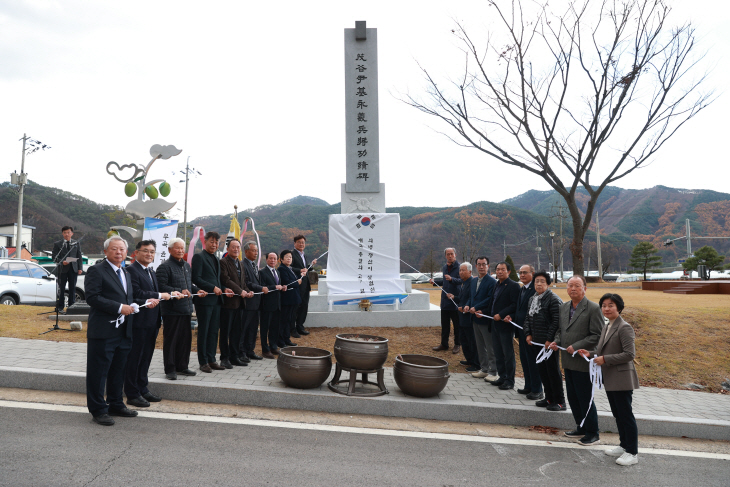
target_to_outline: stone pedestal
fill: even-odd
[[[347,192],[347,186],[343,183],[341,186],[341,214],[365,212],[382,213],[386,213],[385,198],[385,183],[379,183],[379,192]]]

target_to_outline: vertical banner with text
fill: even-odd
[[[143,234],[143,240],[148,240],[153,239],[156,243],[155,260],[151,265],[154,270],[163,262],[169,258],[168,247],[168,241],[177,236],[178,220],[165,220],[150,218],[145,218]]]

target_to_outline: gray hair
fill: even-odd
[[[444,249],[444,256],[448,250],[450,250],[454,251],[454,254],[456,254],[456,252],[455,248],[451,247],[448,247]]]
[[[125,239],[118,235],[114,235],[105,240],[103,247],[104,251],[106,251],[111,243],[112,241],[119,240],[123,242],[125,246],[125,249],[128,249],[128,244]]]
[[[469,272],[472,272],[472,264],[468,262],[463,262],[465,263],[460,264],[460,268],[462,266],[466,267]]]
[[[168,241],[168,249],[172,247],[177,244],[182,244],[183,248],[183,250],[185,249],[186,245],[185,241],[181,238],[176,237]]]
[[[257,246],[256,242],[250,240],[246,242],[243,247],[244,251],[248,251],[251,245]]]

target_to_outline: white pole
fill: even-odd
[[[600,234],[599,215],[597,210],[596,212],[596,235],[597,235],[596,239],[597,243],[597,255],[598,267],[599,279],[602,279],[603,271],[602,266],[601,247],[600,238]]]
[[[189,167],[189,160],[190,156],[187,157],[186,168],[185,193],[184,212],[184,237],[185,245],[187,248],[187,209],[188,189]]]

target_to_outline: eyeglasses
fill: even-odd
[[[137,250],[137,253],[148,254],[155,254],[156,251],[154,250]]]
[[[527,271],[519,271],[520,276],[521,275],[528,274],[531,272]]]

